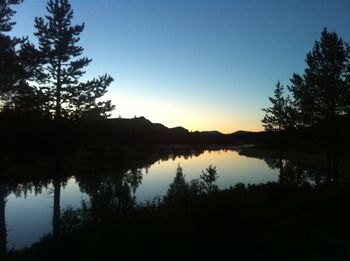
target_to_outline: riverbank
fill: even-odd
[[[350,212],[348,208],[350,201],[350,191],[348,187],[327,185],[316,187],[305,186],[297,187],[271,183],[263,185],[246,186],[239,184],[233,188],[215,193],[194,196],[190,194],[171,201],[154,202],[147,205],[124,208],[106,212],[100,211],[98,219],[90,219],[91,209],[87,206],[63,214],[66,232],[56,237],[49,235],[30,248],[17,252],[10,252],[8,260],[83,260],[120,259],[124,260],[157,259],[170,260],[211,258],[217,260],[226,259],[249,260],[349,260],[350,256]]]
[[[258,146],[250,146],[246,147],[238,148],[239,154],[243,156],[262,159],[266,161],[271,168],[280,168],[278,163],[273,166],[274,161],[281,159],[286,160],[292,163],[301,167],[308,168],[318,169],[321,174],[325,175],[327,171],[327,153],[324,151],[310,151],[298,149],[287,149],[279,150]],[[350,185],[350,175],[349,171],[350,167],[350,153],[347,151],[338,154],[338,165],[339,183],[344,184]]]

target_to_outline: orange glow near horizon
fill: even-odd
[[[120,117],[125,118],[144,117],[154,123],[160,123],[170,128],[180,126],[192,131],[220,131],[221,133],[228,134],[239,130],[256,131],[262,130],[259,117],[261,117],[254,112],[250,113],[244,112],[237,112],[237,113],[230,111],[226,108],[214,107],[208,107],[204,104],[193,103],[189,105],[176,100],[166,101],[160,101],[155,98],[151,99],[123,96],[119,94],[118,97],[110,97],[116,104],[116,109],[112,115],[113,118]]]

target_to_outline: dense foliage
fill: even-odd
[[[110,100],[101,100],[102,96],[107,92],[107,88],[114,79],[108,75],[103,75],[86,82],[81,82],[80,78],[86,73],[84,69],[92,60],[85,57],[81,58],[84,49],[78,45],[80,35],[83,31],[84,25],[72,25],[73,11],[68,0],[49,0],[47,4],[48,16],[35,18],[35,35],[38,39],[38,47],[31,44],[27,38],[11,37],[5,34],[11,30],[15,24],[11,19],[15,12],[11,7],[14,4],[18,4],[22,1],[15,1],[1,0],[0,5],[0,90],[1,105],[0,109],[4,112],[9,110],[18,113],[36,112],[56,119],[65,118],[89,118],[108,117],[114,108]]]
[[[287,129],[287,127],[302,127],[311,126],[320,121],[325,121],[329,124],[333,124],[336,118],[349,113],[350,103],[350,48],[349,44],[345,42],[334,32],[328,32],[326,28],[322,31],[320,40],[315,42],[312,50],[307,54],[306,59],[307,67],[302,75],[294,73],[291,79],[291,83],[288,87],[292,98],[285,97],[283,91],[283,87],[278,81],[274,93],[274,97],[270,97],[271,106],[263,110],[267,113],[262,122],[266,130],[283,129]]]

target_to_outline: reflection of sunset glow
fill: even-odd
[[[256,184],[263,183],[270,181],[278,181],[278,170],[271,170],[263,160],[254,158],[249,158],[244,156],[240,156],[237,151],[206,151],[197,157],[193,156],[186,159],[183,156],[155,163],[149,169],[148,174],[143,176],[142,184],[136,193],[137,199],[141,201],[144,200],[151,199],[156,196],[161,196],[165,195],[169,185],[173,180],[178,164],[183,168],[183,172],[187,181],[199,178],[200,175],[210,164],[216,167],[219,177],[217,183],[220,189],[228,188],[235,185],[237,183],[252,183]]]

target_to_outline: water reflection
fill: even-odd
[[[131,169],[127,172],[126,173],[124,178],[125,180],[129,185],[134,195],[135,195],[136,191],[141,184],[142,182],[143,176],[142,171],[143,170],[134,168],[135,169]],[[147,168],[146,173],[148,173],[148,169]]]
[[[60,206],[60,212],[68,206],[79,206],[82,200],[87,198],[87,194],[81,193],[77,184],[75,178],[61,178],[61,188],[58,190],[56,182],[56,192],[60,190],[60,195],[55,197],[55,190],[53,180],[49,180],[40,182],[23,182],[17,185],[9,183],[6,185],[8,189],[5,215],[7,227],[7,247],[9,250],[22,248],[28,246],[39,239],[45,234],[53,232],[54,227],[53,222],[54,212],[57,212],[57,206]],[[57,204],[57,199],[59,199],[59,204]],[[54,207],[56,199],[56,208]]]
[[[101,217],[107,217],[109,213],[121,212],[125,209],[133,207],[135,203],[135,196],[132,195],[132,190],[135,191],[141,182],[142,178],[142,173],[136,170],[126,172],[122,169],[117,171],[112,175],[105,176],[99,175],[95,175],[81,176],[77,177],[77,182],[82,192],[83,192],[89,195],[90,209],[92,217],[95,220],[101,219]]]
[[[67,184],[68,179],[67,178],[63,178],[62,167],[62,161],[61,157],[57,156],[55,158],[55,169],[52,182],[53,190],[53,204],[52,225],[52,232],[54,236],[56,236],[60,234],[61,224],[61,186],[65,187]]]
[[[325,174],[326,172],[320,168],[304,166],[296,164],[289,160],[280,158],[269,158],[264,160],[271,169],[275,169],[279,170],[279,178],[278,183],[286,185],[294,185],[299,186],[307,184],[313,186],[322,184],[327,182],[327,178]]]
[[[43,189],[47,188],[49,181],[39,181],[23,182],[17,183],[14,181],[6,181],[3,177],[0,181],[0,257],[4,255],[11,246],[11,244],[9,248],[8,236],[9,234],[11,238],[12,230],[9,231],[6,220],[8,208],[9,204],[13,203],[12,198],[21,198],[22,200],[26,200],[29,194],[33,194],[38,195],[42,193]],[[18,213],[15,214],[18,215]]]
[[[150,166],[148,175],[143,174],[142,185],[136,190],[136,198],[138,202],[150,200],[157,196],[161,197],[166,194],[169,185],[173,180],[178,163],[182,167],[187,180],[198,179],[204,170],[211,164],[216,167],[220,177],[217,181],[217,184],[220,189],[225,189],[237,183],[249,183],[253,184],[264,183],[271,181],[278,181],[278,170],[271,170],[262,159],[241,156],[236,150],[221,150],[211,151],[207,150],[196,156],[199,151],[194,151],[194,154],[187,153],[184,157],[180,154],[174,155],[156,164]],[[144,169],[142,172],[145,173]]]
[[[219,189],[224,189],[239,183],[254,183],[279,182],[283,184],[301,185],[307,183],[315,185],[322,183],[324,178],[318,169],[300,166],[288,160],[279,158],[271,158],[261,159],[243,156],[234,150],[208,150],[179,149],[175,150],[165,150],[144,155],[124,165],[120,163],[110,171],[90,174],[80,173],[71,178],[64,178],[60,161],[57,162],[53,179],[19,182],[13,181],[0,183],[0,249],[3,254],[7,248],[21,248],[29,245],[40,238],[43,234],[51,232],[55,235],[67,230],[67,221],[70,213],[66,211],[68,206],[75,207],[81,206],[82,199],[87,208],[83,218],[88,218],[92,222],[97,222],[131,208],[138,204],[157,197],[161,198],[166,195],[170,184],[174,182],[175,170],[181,165],[181,176],[189,182],[188,187],[197,193],[201,191],[199,180],[201,173],[210,165],[215,166],[220,179],[214,180]],[[18,219],[25,216],[26,222]],[[7,228],[5,217],[7,218]]]
[[[53,184],[54,195],[53,200],[53,216],[52,220],[53,227],[52,232],[53,230],[53,235],[58,235],[60,232],[60,218],[61,212],[60,208],[61,188],[61,181],[60,177],[55,177],[53,180],[52,184]]]
[[[7,248],[7,233],[6,228],[5,213],[6,199],[8,192],[5,185],[2,183],[0,183],[0,257],[5,255]]]

